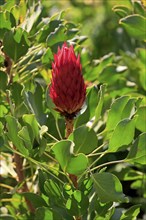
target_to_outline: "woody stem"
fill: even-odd
[[[65,138],[67,139],[69,136],[73,131],[74,121],[72,117],[71,119],[66,117],[65,119],[66,125],[66,129]],[[69,177],[73,184],[76,189],[78,189],[78,187],[77,176],[73,174],[69,174]],[[75,216],[75,220],[80,220],[83,218],[80,216]]]
[[[66,126],[66,131],[65,138],[67,139],[69,135],[73,132],[74,120],[67,117],[65,118]]]
[[[21,190],[23,192],[29,192],[28,186],[27,185],[25,181],[25,176],[23,168],[23,158],[19,155],[16,153],[14,153],[14,160],[16,168],[15,167],[17,175],[18,183],[23,183]],[[7,54],[3,52],[5,58],[5,62],[6,72],[9,76],[9,84],[12,83],[13,79],[13,75],[11,74],[12,62],[10,58]],[[35,210],[30,201],[25,198],[25,201],[30,211],[30,212],[34,213]],[[7,95],[7,101],[10,106],[11,106],[11,103],[9,95]],[[15,149],[16,149],[15,145],[14,148]],[[2,42],[1,43],[2,45]]]
[[[65,118],[66,124],[66,131],[65,138],[67,139],[69,135],[73,132],[74,120],[67,117]],[[77,176],[73,174],[69,174],[69,177],[73,184],[75,188],[78,188],[77,177]]]
[[[24,182],[24,184],[22,186],[21,191],[24,192],[29,192],[28,186],[27,185],[25,181],[25,177],[23,169],[23,158],[19,155],[16,153],[14,153],[14,160],[16,168],[17,175],[18,177],[18,181],[19,183],[23,183]],[[26,203],[30,211],[30,212],[34,213],[35,210],[30,201],[25,198]]]

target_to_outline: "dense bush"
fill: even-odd
[[[34,0],[0,0],[0,15],[0,130],[1,170],[0,185],[1,193],[0,197],[1,213],[1,219],[36,220],[59,220],[64,219],[69,220],[73,219],[84,220],[130,220],[146,218],[146,127],[146,73],[145,69],[146,59],[145,43],[146,39],[146,9],[145,1],[134,1],[126,0],[122,1],[74,0],[50,1],[44,0],[40,1]],[[56,111],[49,93],[49,86],[51,82],[51,75],[52,63],[58,48],[62,46],[65,41],[69,45],[73,45],[76,54],[80,54],[82,66],[82,73],[87,87],[85,104],[72,122],[74,129],[67,134],[67,122],[64,117]]]

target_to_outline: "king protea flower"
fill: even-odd
[[[61,49],[59,47],[57,52],[58,53],[54,55],[54,61],[52,64],[52,82],[50,88],[50,96],[52,100],[56,107],[57,112],[58,111],[67,118],[73,118],[81,109],[85,100],[86,92],[86,88],[82,74],[82,69],[80,61],[80,55],[76,56],[74,50],[73,46],[68,47],[66,43],[64,43]]]

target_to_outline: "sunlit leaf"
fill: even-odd
[[[114,101],[112,105],[110,111],[109,109],[108,117],[106,125],[106,129],[108,130],[112,130],[119,122],[122,118],[121,117],[123,113],[123,111],[129,99],[129,97],[127,96],[123,96],[119,98]]]
[[[134,163],[134,164],[138,163],[144,165],[145,165],[146,159],[146,150],[145,146],[146,142],[146,133],[142,133],[135,141],[132,146],[131,145],[130,151],[127,157],[127,160],[131,162],[129,163]]]
[[[54,153],[56,158],[61,166],[61,167],[64,171],[72,174],[79,175],[87,168],[88,162],[88,161],[85,155],[80,153],[76,156],[74,156],[72,152],[73,152],[73,148],[74,146],[73,142],[72,142],[68,140],[62,140],[54,145],[52,149]]]
[[[73,157],[72,156],[68,164],[66,171],[69,173],[76,175],[81,175],[85,169],[86,169],[88,164],[88,160],[86,156],[83,154],[81,153],[77,155],[78,156]]]
[[[56,28],[54,32],[50,33],[48,37],[47,38],[47,42],[48,46],[52,46],[57,43],[66,41],[67,40],[67,36],[65,34],[65,28],[64,26],[60,24],[59,27]]]
[[[81,153],[87,154],[93,151],[97,146],[97,137],[95,132],[91,129],[90,129],[86,126],[82,126],[78,128],[69,136],[69,140],[72,140],[73,141],[75,145],[74,148],[74,153],[76,153],[74,154]],[[91,141],[92,139],[92,143]]]
[[[137,110],[136,115],[138,115],[136,122],[136,128],[138,129],[142,132],[146,132],[146,106],[142,106]]]
[[[124,212],[120,218],[120,220],[129,220],[127,219],[135,220],[135,219],[138,215],[140,211],[140,205],[135,205],[131,207],[126,211]]]
[[[110,139],[109,144],[109,151],[115,152],[116,151],[122,146],[127,145],[129,145],[132,141],[134,137],[135,127],[135,121],[133,120],[127,119],[123,119],[125,120],[120,121],[118,125],[116,127]]]
[[[24,126],[18,133],[19,137],[25,142],[26,146],[29,150],[32,149],[32,140],[34,139],[32,139],[26,126]]]
[[[146,18],[140,15],[136,14],[132,15],[130,15],[120,20],[120,24],[124,27],[129,34],[131,36],[139,40],[146,40],[146,28],[145,30],[146,22]]]
[[[9,115],[7,115],[6,118],[7,123],[8,135],[9,139],[13,142],[14,148],[16,147],[22,154],[27,155],[28,155],[28,150],[25,148],[21,139],[18,135],[19,127],[20,126],[17,120],[13,117]]]
[[[33,132],[33,138],[34,136],[37,140],[38,142],[39,140],[39,130],[38,123],[35,117],[35,115],[31,114],[25,114],[27,115],[23,115],[23,121],[31,127]]]

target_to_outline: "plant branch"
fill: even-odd
[[[67,117],[65,118],[66,126],[66,131],[65,138],[67,139],[69,136],[73,131],[74,120]]]
[[[25,180],[25,175],[23,169],[23,158],[19,155],[16,153],[14,153],[14,160],[16,168],[15,167],[18,178],[18,182],[20,183],[23,183],[21,190],[23,192],[29,192],[29,190]],[[35,210],[30,201],[25,198],[25,200],[30,212],[34,213]]]
[[[66,126],[66,131],[65,138],[67,139],[72,132],[73,132],[74,120],[67,117],[65,118]],[[77,176],[73,174],[69,174],[69,177],[73,184],[76,189],[78,189],[78,180]],[[82,217],[80,216],[75,216],[75,218],[74,216],[75,220],[82,220]]]
[[[94,154],[102,148],[106,146],[106,143],[104,143],[101,145],[89,154],[88,153],[88,157],[91,157],[96,155],[97,154]],[[104,152],[100,152],[99,154],[98,152],[98,155],[103,153]]]
[[[14,160],[16,168],[15,167],[18,179],[18,183],[23,183],[21,190],[23,192],[28,192],[29,190],[26,183],[25,179],[25,175],[23,169],[23,159],[19,154],[15,153],[14,154]],[[11,70],[12,66],[12,62],[9,56],[3,51],[2,51],[4,55],[4,56],[5,57],[4,64],[6,68],[6,72],[9,76],[9,84],[13,82],[13,75]],[[30,201],[25,198],[26,203],[30,211],[30,212],[34,213],[35,210]],[[7,101],[10,105],[11,111],[13,114],[12,107],[11,109],[12,105],[12,104],[8,94],[7,95]],[[14,149],[16,149],[15,147],[14,145]]]
[[[63,139],[59,128],[58,119],[56,121],[56,128],[60,138]]]
[[[102,153],[104,154],[102,154],[95,160],[93,162],[88,168],[88,169],[83,172],[78,181],[80,181],[82,177],[87,173],[85,172],[91,172],[90,168],[98,161],[108,152],[106,151],[104,152]],[[88,170],[90,171],[87,171]]]
[[[118,163],[122,163],[126,161],[122,160],[118,160],[116,161],[112,161],[104,163],[95,167],[90,170],[90,172],[91,172],[102,167],[109,165]]]
[[[61,184],[64,184],[64,182],[54,174],[50,171],[52,171],[52,167],[49,172],[48,169],[49,169],[48,165],[43,164],[42,166],[42,163],[38,161],[33,159],[30,157],[24,157],[34,164],[39,166],[39,168],[43,168],[41,169],[45,170],[45,172],[49,173],[52,177],[56,178]],[[23,155],[19,152],[13,148],[13,149],[7,145],[6,144],[7,149],[8,149],[14,153],[16,153],[21,157],[23,157]],[[64,173],[62,173],[59,171],[62,175]],[[55,171],[57,170],[53,168]]]
[[[65,138],[67,139],[69,135],[73,132],[73,127],[74,123],[73,119],[67,118],[68,117],[65,118],[66,124],[66,131]],[[77,177],[77,176],[73,174],[69,174],[69,177],[73,184],[75,188],[78,188]]]

